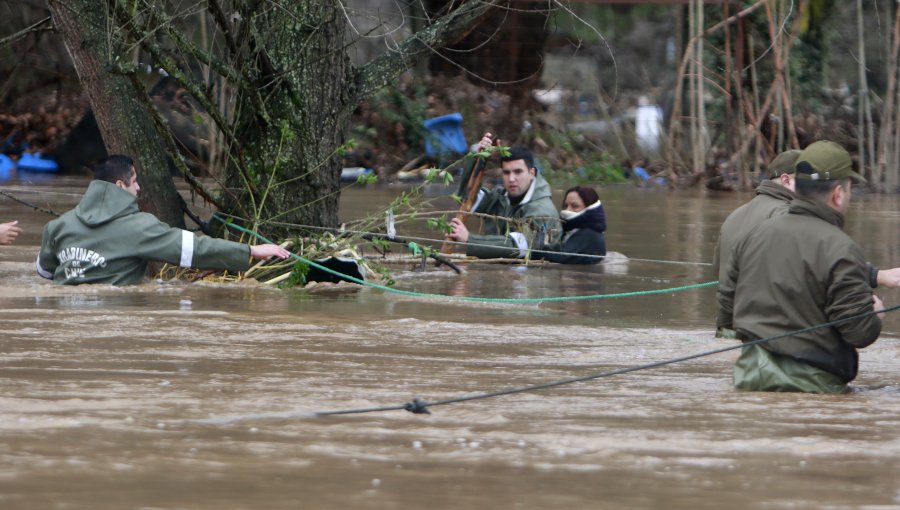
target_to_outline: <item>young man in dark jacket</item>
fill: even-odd
[[[137,203],[137,194],[140,189],[132,159],[126,156],[114,155],[95,167],[94,178],[77,207],[47,224],[44,229],[41,249],[36,262],[36,269],[41,276],[62,284],[103,283],[118,285],[136,284],[144,279],[149,261],[161,261],[186,267],[240,271],[249,269],[249,259],[287,258],[290,254],[281,247],[269,244],[252,246],[210,237],[199,237],[188,231],[170,227],[151,214],[140,212]]]
[[[746,342],[778,335],[864,314],[870,314],[831,327],[821,328],[762,344],[744,348],[734,367],[734,384],[739,389],[761,391],[799,391],[817,393],[847,392],[847,384],[857,376],[858,350],[873,343],[880,335],[882,314],[872,314],[873,310],[884,310],[881,300],[873,294],[866,262],[859,247],[842,229],[851,196],[852,180],[865,181],[853,170],[849,154],[835,143],[822,141],[810,145],[798,156],[795,173],[797,198],[792,201],[787,214],[765,220],[735,245],[724,279],[719,285],[719,309],[717,325],[735,330],[739,339]]]
[[[483,235],[471,234],[464,223],[456,218],[451,220],[452,231],[446,237],[453,241],[467,243],[467,255],[482,258],[525,258],[532,249],[540,249],[558,243],[562,232],[557,211],[552,202],[550,185],[537,172],[531,152],[522,147],[512,147],[509,155],[502,158],[501,163],[504,186],[479,190],[478,197],[471,211],[483,214]],[[478,145],[477,153],[490,148],[493,142],[491,133],[486,133]],[[461,191],[466,188],[465,178],[459,187]]]

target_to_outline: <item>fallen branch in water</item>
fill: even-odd
[[[446,265],[458,274],[462,274],[463,270],[449,259],[447,254],[438,253],[433,250],[429,250],[424,254],[428,257],[432,258],[440,264]],[[406,239],[397,236],[391,237],[385,234],[370,233],[360,236],[364,239],[371,241],[374,239],[379,239],[405,245],[410,245],[410,241]]]

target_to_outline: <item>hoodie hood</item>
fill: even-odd
[[[799,196],[790,202],[789,210],[789,214],[797,214],[817,217],[835,226],[840,229],[843,229],[845,217],[842,213],[819,201]]]
[[[793,199],[797,197],[796,193],[785,187],[773,180],[769,180],[761,182],[755,191],[757,195],[765,195],[785,202],[789,202]]]
[[[138,212],[137,197],[109,182],[97,180],[92,180],[83,198],[75,209],[75,216],[85,224],[92,227],[101,225],[119,217]]]

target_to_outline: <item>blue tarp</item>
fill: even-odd
[[[458,113],[453,113],[425,120],[423,124],[427,132],[425,140],[425,148],[427,156],[436,157],[448,153],[465,154],[468,150],[462,128],[462,115]]]
[[[58,165],[55,160],[42,158],[40,153],[23,153],[17,162],[16,165],[19,170],[38,172],[48,172],[52,173],[58,171]]]
[[[15,163],[7,156],[3,154],[0,154],[0,179],[5,180],[10,178],[13,170],[15,167]]]

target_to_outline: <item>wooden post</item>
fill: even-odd
[[[463,200],[457,213],[456,218],[464,222],[473,205],[477,197],[484,174],[485,164],[485,158],[478,157],[474,164],[471,173],[467,182]],[[452,254],[455,245],[445,241],[442,245],[441,250],[441,254]],[[495,140],[495,146],[500,140]]]

